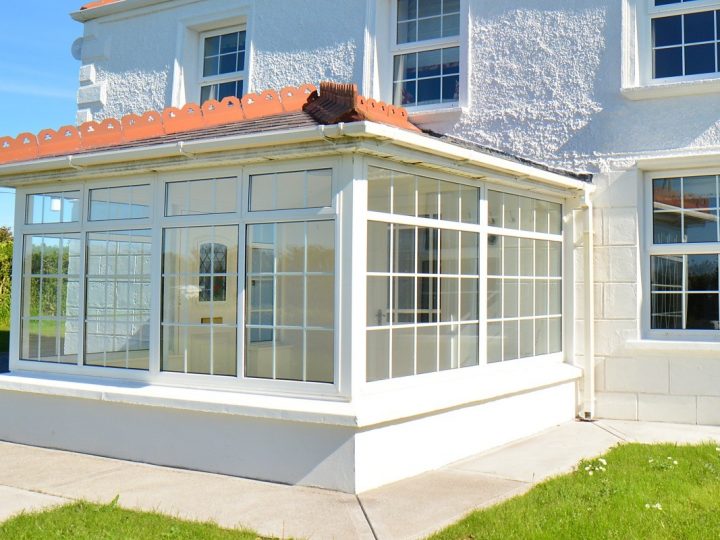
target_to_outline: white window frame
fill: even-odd
[[[541,365],[562,363],[573,359],[572,341],[568,337],[575,331],[571,308],[574,299],[572,271],[569,266],[568,252],[572,230],[563,217],[563,230],[561,235],[508,230],[487,226],[488,216],[487,191],[493,190],[516,195],[528,196],[527,190],[493,182],[492,175],[480,182],[433,170],[384,161],[377,158],[366,158],[363,174],[367,179],[370,168],[375,167],[479,188],[479,224],[456,222],[369,211],[365,200],[365,219],[362,224],[366,229],[368,220],[422,227],[435,227],[480,233],[479,286],[479,361],[478,365],[401,377],[366,382],[366,299],[362,304],[364,309],[357,316],[357,324],[354,329],[355,340],[362,345],[354,350],[353,361],[363,367],[354,366],[353,376],[362,375],[359,381],[353,382],[364,392],[391,392],[413,387],[431,381],[435,383],[462,381],[476,377],[480,379],[489,375],[515,369],[534,369]],[[522,358],[489,364],[487,360],[487,284],[488,280],[487,263],[487,237],[492,234],[507,235],[536,238],[542,240],[560,240],[562,244],[562,254],[561,351],[538,356]],[[534,191],[531,196],[537,199],[561,204],[563,216],[569,211],[569,200]],[[367,264],[362,267],[363,284],[355,284],[359,294],[366,298]],[[418,327],[417,323],[406,327]],[[366,241],[362,249],[367,250]],[[356,239],[360,236],[354,231]]]
[[[339,158],[309,158],[268,164],[240,167],[207,168],[194,171],[139,175],[129,178],[100,181],[94,180],[63,184],[62,191],[80,191],[81,219],[77,222],[50,224],[25,224],[27,195],[58,191],[57,186],[52,184],[17,190],[17,205],[14,275],[22,281],[24,236],[32,235],[68,233],[78,234],[81,240],[80,313],[76,319],[82,330],[82,337],[78,345],[78,364],[58,364],[50,362],[22,359],[20,347],[22,338],[20,329],[12,336],[10,366],[12,371],[55,374],[68,376],[91,377],[95,380],[126,380],[151,385],[224,390],[288,396],[315,396],[335,399],[348,394],[349,390],[340,355],[341,331],[346,316],[341,312],[342,226],[339,210],[342,198],[339,192],[345,181],[340,176],[349,174]],[[251,224],[318,220],[334,222],[335,235],[334,326],[334,383],[323,383],[249,378],[244,375],[245,349],[245,256],[246,226]],[[210,225],[220,226],[229,225],[238,227],[237,372],[236,377],[166,372],[161,371],[162,242],[164,229],[178,227],[197,227]],[[141,230],[150,229],[153,247],[150,265],[151,289],[149,371],[84,365],[85,358],[87,257],[87,233],[114,230]],[[308,170],[332,169],[331,207],[249,212],[249,177],[255,174]],[[165,216],[165,199],[168,184],[173,182],[237,177],[237,211],[232,213]],[[89,193],[91,189],[140,185],[151,184],[153,197],[149,218],[95,221],[89,221]],[[22,309],[21,300],[13,305],[12,324],[20,324]]]
[[[201,33],[199,40],[198,63],[199,61],[198,71],[197,92],[198,98],[197,102],[201,103],[201,95],[202,87],[230,82],[242,81],[243,85],[243,96],[248,92],[247,76],[248,48],[247,25],[229,27],[217,29]],[[205,43],[206,39],[236,32],[245,32],[244,57],[243,70],[229,73],[210,76],[203,76],[205,49]]]
[[[434,50],[451,47],[459,47],[459,92],[458,101],[443,103],[420,105],[405,105],[399,104],[407,109],[413,120],[422,121],[442,120],[446,117],[458,114],[467,107],[470,99],[469,92],[469,11],[468,0],[460,0],[460,23],[459,34],[455,36],[413,42],[402,44],[397,44],[397,0],[387,0],[386,10],[378,10],[378,17],[385,17],[389,25],[388,31],[389,41],[387,48],[388,53],[386,62],[379,60],[381,72],[385,75],[380,94],[380,99],[393,104],[394,90],[394,59],[396,55]],[[385,49],[380,42],[379,50]]]
[[[716,330],[674,329],[651,329],[651,322],[651,257],[657,255],[720,254],[720,242],[669,244],[653,244],[653,180],[664,178],[687,177],[709,175],[720,175],[720,168],[713,169],[685,169],[665,170],[658,172],[649,172],[644,175],[642,206],[643,221],[641,278],[643,295],[641,322],[643,336],[649,339],[658,340],[696,342],[720,342],[720,331]],[[683,285],[683,302],[685,291],[685,285]]]
[[[623,0],[622,77],[622,94],[629,99],[645,99],[710,93],[720,91],[720,72],[692,75],[687,75],[657,79],[653,79],[652,19],[658,17],[701,12],[720,9],[720,0],[698,0],[662,6],[655,6],[655,0]]]

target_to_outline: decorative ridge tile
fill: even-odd
[[[45,129],[37,135],[24,133],[15,138],[9,137],[0,137],[0,164],[25,161],[46,157],[68,155],[76,152],[98,149],[107,149],[129,143],[181,133],[197,131],[213,127],[303,111],[322,124],[368,120],[420,132],[418,128],[410,123],[405,109],[362,97],[358,93],[356,85],[322,82],[319,93],[314,85],[308,84],[297,87],[286,87],[279,91],[270,90],[245,95],[241,98],[227,97],[221,101],[209,100],[201,106],[194,103],[187,104],[181,108],[169,107],[160,112],[148,111],[140,115],[129,114],[119,119],[107,119],[100,122],[90,121],[78,126],[63,126],[59,130]]]

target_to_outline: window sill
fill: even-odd
[[[495,400],[523,393],[577,381],[582,375],[580,368],[558,361],[551,361],[534,358],[524,362],[519,360],[506,363],[389,381],[389,386],[370,384],[366,393],[349,402],[319,398],[315,399],[198,389],[176,386],[166,386],[93,377],[81,377],[23,371],[0,375],[0,392],[18,392],[136,406],[153,407],[205,413],[229,415],[326,425],[357,429],[404,421],[417,417]],[[399,382],[401,386],[393,388],[393,382]]]
[[[455,105],[456,106],[444,107],[407,109],[410,120],[415,123],[433,123],[457,121],[463,113],[467,112],[466,108]]]
[[[665,340],[657,339],[642,339],[640,340],[630,340],[626,342],[625,347],[626,352],[631,352],[638,355],[649,356],[653,356],[658,354],[667,355],[671,354],[690,358],[707,357],[720,358],[720,342],[698,341]]]
[[[690,80],[649,84],[644,86],[626,87],[621,89],[622,96],[630,100],[639,100],[698,95],[720,92],[720,78],[711,78],[713,79]]]

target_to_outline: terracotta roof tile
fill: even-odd
[[[169,107],[161,112],[149,111],[141,115],[130,114],[120,119],[107,119],[100,122],[87,122],[78,127],[64,126],[58,130],[46,129],[36,135],[24,133],[15,138],[0,136],[0,164],[30,160],[46,157],[85,153],[102,149],[117,149],[199,138],[208,138],[232,134],[249,133],[352,121],[369,120],[415,131],[421,131],[409,122],[406,110],[359,96],[355,85],[331,83],[321,83],[319,95],[314,85],[284,88],[279,92],[269,90],[256,94],[248,94],[239,99],[231,96],[220,101],[209,100],[201,106],[191,103],[181,108]]]
[[[119,2],[124,0],[95,0],[97,1],[90,2],[80,7],[81,10],[86,10],[95,8],[110,4]]]

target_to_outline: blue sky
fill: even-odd
[[[75,122],[77,80],[80,63],[73,59],[70,51],[73,41],[82,35],[82,25],[69,18],[70,12],[78,9],[86,0],[24,0],[4,2],[2,15],[0,19],[0,136],[8,135],[13,136],[25,131],[36,132],[48,127],[55,128]],[[13,205],[15,196],[6,188],[0,187],[0,226],[13,224],[14,216]]]

